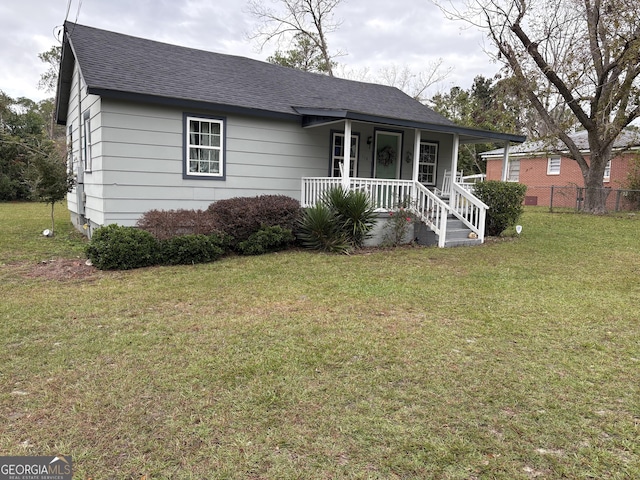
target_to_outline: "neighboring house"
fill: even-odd
[[[67,126],[70,164],[77,176],[77,187],[67,196],[73,222],[88,232],[105,224],[134,225],[143,213],[152,209],[203,209],[215,201],[232,197],[280,193],[300,200],[303,206],[313,205],[331,185],[367,189],[381,212],[410,199],[412,211],[435,233],[440,246],[454,244],[451,225],[447,234],[447,217],[455,216],[465,229],[474,231],[483,241],[485,205],[453,182],[446,202],[431,192],[442,184],[445,171],[456,171],[459,143],[522,142],[525,137],[465,128],[457,125],[393,87],[351,81],[287,68],[246,58],[184,48],[66,22],[56,103],[57,122]]]
[[[551,187],[584,186],[584,180],[578,163],[569,157],[567,147],[561,142],[552,146],[537,140],[537,142],[527,142],[509,147],[507,170],[503,172],[503,161],[504,149],[497,149],[480,154],[486,161],[486,180],[499,180],[503,178],[509,181],[517,182],[527,185],[528,189],[525,204],[549,206],[551,191]],[[614,145],[614,155],[605,170],[604,183],[605,188],[619,189],[624,188],[632,161],[640,152],[640,134],[626,129],[618,138]],[[587,131],[581,131],[570,136],[589,162],[589,149]]]

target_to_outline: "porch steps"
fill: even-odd
[[[445,247],[452,247],[478,245],[481,244],[480,239],[474,238],[469,238],[469,236],[472,231],[460,220],[450,215],[447,220],[447,225]]]
[[[462,221],[450,215],[447,220],[447,227],[445,247],[452,247],[478,245],[482,243],[479,239],[472,239],[468,238],[471,231]],[[421,222],[417,221],[414,226],[415,238],[416,242],[421,245],[438,245],[439,237],[428,226]]]

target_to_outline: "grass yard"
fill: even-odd
[[[58,236],[50,240],[39,235],[49,224],[45,205],[0,204],[0,452],[4,455],[73,455],[75,479],[384,479],[640,479],[640,215],[594,217],[526,210],[521,237],[490,241],[483,246],[457,249],[407,248],[341,257],[298,251],[255,257],[230,257],[208,265],[152,268],[125,272],[84,271],[81,277],[57,268],[65,257],[82,265],[82,239],[72,231],[65,208],[58,206]]]

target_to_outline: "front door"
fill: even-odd
[[[402,142],[402,133],[378,131],[375,136],[374,163],[374,177],[384,179],[397,179],[400,175],[400,165]]]

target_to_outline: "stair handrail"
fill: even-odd
[[[476,233],[481,242],[484,243],[485,232],[486,212],[490,207],[483,202],[470,191],[466,189],[462,186],[454,182],[452,185],[452,196],[450,202],[452,214],[461,221],[469,228]]]
[[[410,209],[421,221],[432,229],[439,237],[439,247],[445,247],[447,223],[447,218],[451,211],[451,207],[434,193],[419,182],[414,182],[414,187],[415,195]]]

